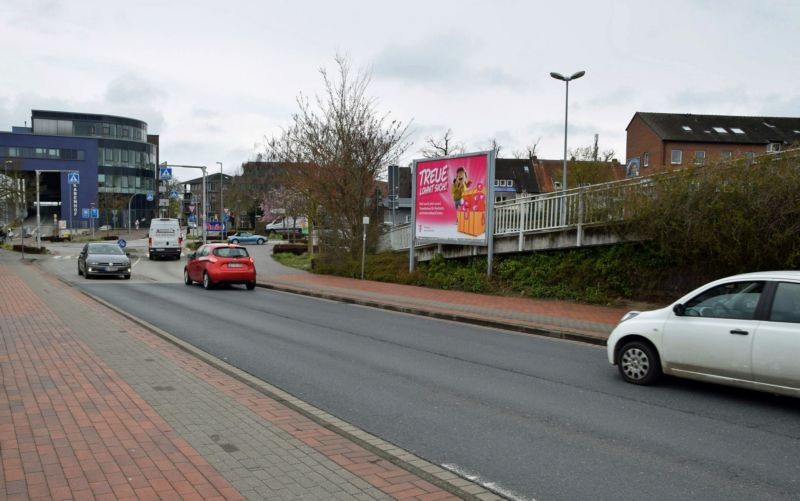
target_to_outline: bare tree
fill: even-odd
[[[515,150],[513,153],[514,158],[520,159],[521,158],[527,158],[531,160],[537,156],[537,152],[541,137],[539,137],[532,143],[526,146],[524,150]]]
[[[591,145],[579,147],[569,150],[569,155],[571,159],[583,161],[606,162],[613,160],[616,152],[612,149],[606,149],[601,152],[598,145],[599,135],[595,134],[594,139],[594,143]]]
[[[407,147],[407,125],[377,112],[375,100],[366,94],[371,75],[360,71],[354,73],[345,57],[337,55],[335,59],[338,71],[334,80],[324,68],[320,70],[325,88],[324,94],[311,101],[301,94],[297,99],[299,111],[292,116],[291,124],[283,130],[282,134],[267,141],[267,158],[275,158],[287,165],[284,185],[305,199],[310,226],[324,225],[328,231],[321,234],[321,238],[335,240],[330,249],[348,248],[353,258],[360,253],[359,240],[363,217],[373,202],[377,179],[386,161],[400,155]],[[377,224],[369,225],[373,241],[377,236]]]
[[[453,136],[452,129],[449,129],[440,137],[429,136],[424,139],[426,146],[421,151],[422,156],[425,158],[433,158],[464,153],[465,149],[464,145],[453,140]]]
[[[500,154],[503,147],[502,146],[498,141],[497,138],[490,138],[489,141],[488,148],[486,149],[493,150],[495,153],[495,157],[498,158],[500,157]]]

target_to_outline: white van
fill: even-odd
[[[166,218],[155,218],[151,220],[148,236],[148,257],[151,261],[156,257],[162,257],[167,256],[176,259],[180,259],[182,246],[182,237],[181,230],[178,219]]]
[[[275,234],[280,234],[300,236],[305,228],[308,226],[308,220],[304,215],[296,218],[289,216],[286,217],[280,217],[265,226],[265,230],[268,236]]]

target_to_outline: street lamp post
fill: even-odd
[[[216,162],[220,167],[220,220],[222,224],[222,228],[226,227],[225,226],[224,201],[223,203],[223,178],[224,180],[223,171],[223,163],[218,161]],[[224,232],[221,228],[221,235],[224,239]]]
[[[564,145],[563,159],[562,182],[562,191],[564,195],[566,195],[567,187],[567,143],[568,109],[569,81],[580,78],[585,75],[585,71],[579,71],[567,77],[555,72],[551,72],[550,76],[555,79],[560,80],[565,82],[566,86],[565,113],[565,122]],[[564,198],[562,198],[562,208],[561,221],[562,225],[566,225],[566,215],[564,209],[566,207]]]

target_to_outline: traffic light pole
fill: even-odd
[[[202,227],[203,243],[205,243],[207,239],[207,230],[206,226],[207,210],[207,199],[206,184],[207,166],[176,165],[174,164],[168,164],[166,161],[161,164],[162,167],[178,168],[201,169],[202,171],[202,184],[203,196],[202,203],[203,207],[202,220]]]

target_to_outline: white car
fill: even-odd
[[[715,281],[693,291],[666,308],[643,312],[633,311],[625,314],[607,341],[607,354],[610,363],[617,365],[622,378],[629,383],[644,385],[653,383],[663,374],[747,388],[791,396],[800,397],[800,271],[777,271],[738,275]]]

